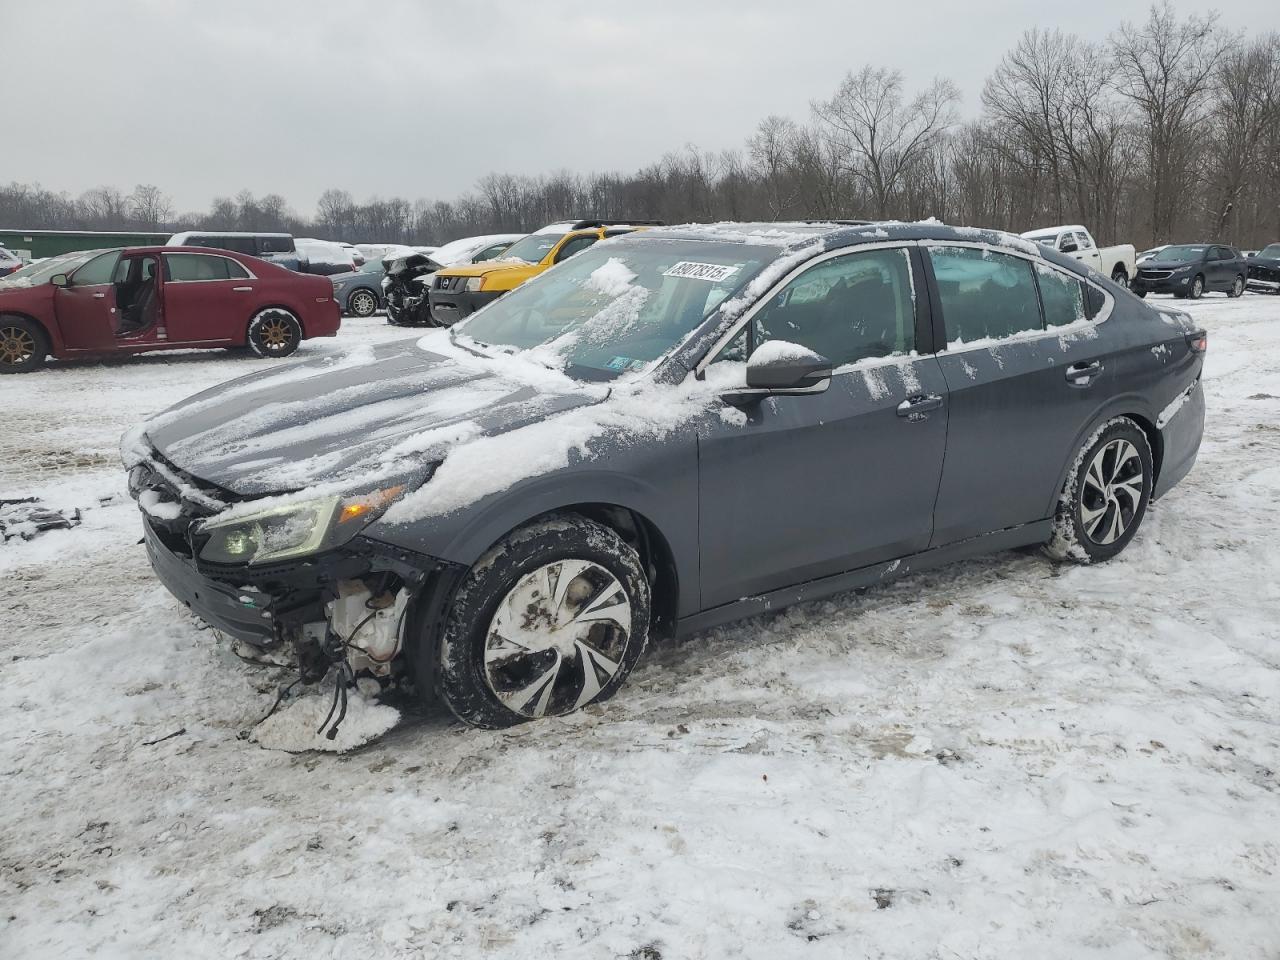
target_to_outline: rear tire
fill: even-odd
[[[282,308],[272,307],[260,311],[250,322],[247,333],[247,340],[250,350],[259,357],[270,358],[282,358],[290,355],[296,351],[302,339],[302,327],[296,316],[291,312]]]
[[[608,699],[617,691],[645,649],[650,625],[650,586],[636,551],[613,530],[577,515],[568,514],[540,520],[514,531],[485,553],[464,578],[454,598],[439,640],[438,693],[452,712],[465,723],[484,728],[502,728],[546,716],[564,714]]]
[[[1114,269],[1111,275],[1112,281],[1124,287],[1129,287],[1129,279],[1126,269],[1121,265],[1117,265]]]
[[[43,328],[33,321],[17,316],[0,316],[0,374],[10,374],[31,372],[43,366],[49,353],[49,339]]]
[[[1050,558],[1081,563],[1103,562],[1119,554],[1135,535],[1145,515],[1153,485],[1153,460],[1146,434],[1129,417],[1117,417],[1104,424],[1084,444],[1067,478],[1058,500],[1052,537],[1044,549]]]

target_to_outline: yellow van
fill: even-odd
[[[435,326],[450,326],[533,277],[603,239],[628,233],[649,226],[661,225],[658,221],[629,221],[583,220],[553,223],[515,242],[498,259],[442,269],[433,276],[429,293],[430,317]]]

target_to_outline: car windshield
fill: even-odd
[[[1159,252],[1158,259],[1163,261],[1178,262],[1189,262],[1202,260],[1207,248],[1203,246],[1181,245],[1177,246],[1170,246]]]
[[[455,328],[455,341],[510,353],[529,352],[535,360],[554,366],[580,380],[607,380],[643,368],[666,353],[781,252],[779,247],[734,243],[651,238],[627,243],[605,243],[582,253],[492,303]]]
[[[1280,258],[1280,243],[1268,245],[1256,255],[1260,257],[1271,258]]]
[[[32,286],[48,283],[50,278],[60,273],[70,273],[103,251],[93,250],[65,254],[30,264],[0,279],[0,288],[7,286]]]
[[[505,251],[499,259],[514,259],[533,264],[541,262],[562,238],[565,234],[552,233],[544,234],[540,233],[527,236],[515,243]]]
[[[446,243],[430,253],[430,259],[443,266],[450,266],[468,259],[475,252],[488,244],[485,240],[473,237],[466,237]]]
[[[378,259],[368,259],[358,268],[358,272],[365,273],[383,273],[384,269],[383,262]]]

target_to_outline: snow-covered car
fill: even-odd
[[[1136,274],[1136,261],[1135,248],[1128,243],[1107,247],[1099,247],[1088,230],[1080,225],[1067,225],[1038,229],[1023,233],[1023,237],[1076,259],[1118,283],[1127,285]]]
[[[1173,245],[1163,248],[1156,257],[1142,263],[1131,285],[1132,292],[1142,298],[1151,293],[1172,294],[1175,298],[1199,300],[1206,292],[1222,292],[1233,298],[1241,296],[1245,289],[1248,269],[1245,258],[1236,249],[1221,244],[1204,243]]]
[[[472,724],[497,728],[594,704],[614,695],[652,637],[690,632],[994,550],[1037,544],[1060,561],[1107,561],[1133,540],[1149,505],[1189,473],[1200,445],[1205,409],[1199,386],[1207,338],[1183,312],[1154,309],[1072,259],[1009,234],[931,224],[739,224],[659,229],[601,242],[449,329],[230,382],[190,398],[127,433],[121,445],[152,565],[165,586],[211,626],[298,662],[304,681],[335,677],[335,697],[351,685],[404,682]]]
[[[428,293],[434,274],[442,268],[486,262],[499,257],[514,243],[523,238],[523,234],[498,234],[461,238],[436,248],[413,248],[407,253],[390,254],[383,260],[384,270],[382,285],[388,322],[394,325],[424,325],[430,322]]]
[[[1275,243],[1267,246],[1247,258],[1247,288],[1253,291],[1280,294],[1280,243]]]
[[[0,247],[0,277],[6,276],[21,268],[23,264],[20,258],[4,247]]]
[[[355,264],[352,255],[342,243],[311,238],[296,238],[294,242],[299,253],[305,264],[303,271],[316,275],[329,276],[354,270]]]
[[[1161,245],[1138,253],[1136,257],[1136,263],[1141,264],[1146,261],[1153,259],[1162,251],[1168,247],[1168,245]]]

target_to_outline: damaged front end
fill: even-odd
[[[384,262],[385,272],[383,285],[389,319],[397,325],[430,325],[430,316],[428,297],[429,278],[441,266],[423,254],[413,254]]]
[[[426,637],[433,636],[461,570],[453,565],[360,535],[402,491],[407,483],[386,484],[354,496],[282,497],[247,501],[188,476],[154,452],[131,468],[128,485],[144,516],[144,541],[152,566],[168,590],[210,626],[260,650],[266,659],[296,663],[302,684],[318,683],[336,668],[335,704],[345,699],[345,687],[368,677],[382,689],[401,684],[429,692],[431,685],[431,657],[418,655]],[[326,736],[336,734],[339,717]]]

